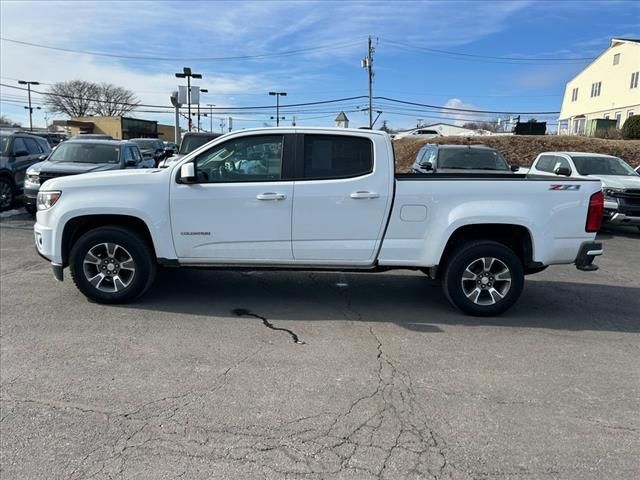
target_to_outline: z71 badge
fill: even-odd
[[[578,190],[580,189],[580,185],[578,184],[552,184],[549,186],[549,190]]]

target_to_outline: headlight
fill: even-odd
[[[39,191],[37,197],[37,210],[41,211],[46,210],[54,206],[60,197],[62,192],[60,191]]]
[[[39,174],[27,173],[25,181],[25,184],[29,184],[34,186],[38,186],[40,185],[40,181]]]
[[[603,191],[605,197],[612,198],[616,198],[619,193],[623,193],[625,189],[613,188],[604,188]]]

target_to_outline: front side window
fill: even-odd
[[[124,158],[125,164],[130,161],[135,161],[136,159],[134,155],[133,150],[131,147],[126,147],[124,150]]]
[[[368,138],[337,135],[312,135],[304,135],[304,164],[303,179],[328,179],[347,178],[365,175],[373,171],[373,144]]]
[[[194,161],[196,176],[199,183],[278,181],[282,178],[283,135],[261,135],[230,140],[198,155]]]
[[[37,155],[43,153],[43,151],[40,147],[35,139],[29,138],[25,138],[24,141],[26,145],[27,149],[28,152],[33,155]]]

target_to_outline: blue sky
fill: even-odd
[[[16,79],[36,80],[46,84],[76,78],[114,83],[132,89],[143,104],[169,105],[169,95],[179,82],[173,74],[187,65],[204,76],[199,85],[210,90],[201,102],[217,104],[221,116],[233,116],[236,129],[271,124],[272,110],[225,113],[224,108],[271,105],[274,99],[266,94],[270,89],[289,92],[283,103],[303,103],[367,94],[367,77],[359,62],[366,54],[367,35],[373,35],[376,48],[374,94],[425,104],[474,109],[524,112],[559,111],[565,83],[589,62],[581,59],[594,57],[607,48],[611,37],[640,37],[640,1],[485,1],[359,2],[355,1],[164,2],[79,2],[37,2],[1,0],[0,9],[2,38],[62,48],[128,56],[162,57],[154,60],[128,59],[58,51],[1,41],[0,75],[3,84],[16,85]],[[346,110],[353,126],[366,125],[365,98],[334,104],[284,109],[287,125],[295,114],[299,125],[331,125],[339,110]],[[461,114],[402,106],[379,100],[373,105],[392,128],[409,128],[419,119],[460,123],[467,119],[487,119],[496,115]],[[1,113],[28,126],[26,92],[0,87]],[[172,114],[137,112],[132,116],[172,123]],[[43,110],[34,113],[35,126],[44,126]],[[556,115],[527,115],[555,122]],[[466,56],[508,57],[504,60]],[[42,104],[42,96],[34,95],[35,104]],[[261,58],[224,59],[257,55]],[[281,55],[292,50],[304,52]]]

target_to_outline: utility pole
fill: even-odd
[[[373,54],[375,49],[372,45],[372,37],[368,35],[368,51],[367,56],[361,62],[362,68],[366,68],[368,72],[368,80],[369,104],[368,108],[369,114],[369,128],[372,129],[373,125],[373,116],[372,95],[373,75],[374,77],[373,66]]]
[[[184,67],[182,72],[175,73],[176,78],[187,78],[187,92],[188,114],[188,120],[189,132],[192,128],[191,111],[191,78],[199,79],[203,78],[201,74],[192,73],[191,67]]]
[[[19,80],[18,83],[22,85],[27,85],[28,95],[28,107],[24,108],[28,108],[29,112],[30,130],[31,132],[33,129],[32,120],[32,116],[33,110],[31,102],[31,91],[30,89],[31,85],[40,85],[40,83],[36,81],[27,81]]]
[[[178,144],[181,143],[180,134],[180,129],[179,120],[180,112],[179,110],[181,106],[179,102],[179,95],[177,91],[175,91],[170,95],[170,100],[172,104],[175,108],[175,122],[174,139],[174,143]]]
[[[271,96],[276,96],[276,126],[279,126],[280,117],[279,114],[279,100],[280,96],[287,96],[287,92],[269,92],[270,97]],[[273,119],[273,117],[270,118]],[[284,117],[281,118],[284,119]]]

